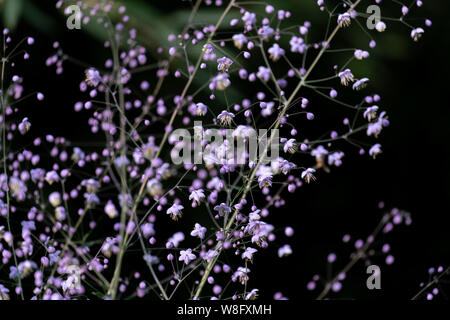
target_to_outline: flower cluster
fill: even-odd
[[[231,0],[214,2],[223,12],[215,25],[202,25],[190,22],[181,33],[169,35],[167,43],[151,50],[140,44],[137,30],[132,28],[126,7],[110,3],[80,2],[83,25],[91,23],[103,28],[111,37],[104,43],[105,65],[79,68],[79,101],[64,101],[64,106],[72,102],[75,112],[86,113],[91,133],[102,145],[89,147],[78,145],[50,133],[41,136],[33,132],[33,118],[21,116],[17,104],[24,98],[22,79],[9,68],[12,58],[28,60],[30,54],[18,55],[7,30],[3,31],[4,41],[2,107],[2,171],[0,175],[0,248],[3,266],[0,271],[0,299],[73,299],[93,296],[108,299],[143,297],[202,299],[255,299],[260,293],[251,273],[270,245],[278,250],[275,259],[283,259],[293,253],[290,241],[294,233],[292,226],[273,226],[270,216],[285,204],[283,192],[293,193],[343,164],[346,157],[368,154],[374,158],[382,152],[381,145],[374,140],[390,124],[379,95],[362,90],[370,85],[368,76],[352,71],[352,63],[364,63],[375,43],[372,39],[369,48],[348,51],[348,63],[328,66],[329,74],[322,78],[313,78],[315,67],[324,60],[324,54],[336,50],[334,35],[353,27],[360,1],[343,2],[330,13],[330,24],[336,30],[326,39],[312,39],[309,20],[298,24],[300,18],[270,5],[254,7]],[[187,128],[200,138],[202,147],[213,151],[201,164],[173,164],[170,153],[184,143],[173,135],[176,128]],[[329,100],[346,110],[331,129],[321,135],[302,129],[320,120],[316,96]],[[257,139],[262,151],[256,157],[244,152],[242,163],[233,156],[234,142],[247,139],[254,131],[263,128],[271,129]],[[54,42],[55,54],[47,59],[46,65],[55,67],[58,77],[64,74],[63,64],[73,61],[60,43]],[[384,221],[386,231],[400,221],[409,222],[409,215],[393,210]],[[232,138],[217,142],[206,139],[213,128],[225,137],[230,129]],[[198,1],[191,17],[214,1]],[[424,28],[412,28],[411,37],[416,41],[424,34]],[[345,89],[355,99],[349,103],[338,98]],[[276,159],[269,158],[269,150],[275,146],[281,153]],[[33,97],[39,102],[45,101],[44,93],[36,93]],[[56,7],[63,10],[69,2],[59,0]],[[356,249],[365,248],[366,241],[355,241]],[[323,1],[317,1],[320,10],[328,10]],[[387,28],[384,22],[375,28],[381,32]],[[281,292],[276,292],[274,299],[286,299]],[[26,45],[31,47],[35,40],[28,37]],[[340,278],[331,285],[336,292]],[[394,257],[387,255],[386,263],[391,263]],[[390,252],[386,243],[381,252]],[[253,88],[246,93],[240,87]]]

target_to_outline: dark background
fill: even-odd
[[[348,153],[344,159],[344,165],[328,175],[322,173],[318,182],[300,189],[294,194],[286,194],[287,207],[281,208],[274,213],[274,223],[292,225],[297,230],[292,244],[296,254],[288,258],[275,260],[271,256],[257,258],[254,275],[260,278],[253,283],[268,297],[278,289],[291,298],[314,298],[318,292],[309,293],[305,285],[315,273],[326,275],[326,257],[331,251],[338,254],[336,265],[339,269],[344,266],[352,249],[341,244],[342,234],[350,233],[354,239],[366,237],[378,223],[382,213],[377,204],[383,200],[387,208],[396,207],[409,211],[414,223],[409,227],[401,227],[383,241],[391,244],[396,263],[387,267],[380,261],[382,271],[382,291],[368,291],[365,286],[366,274],[362,263],[358,264],[348,277],[341,292],[330,296],[334,298],[375,299],[409,299],[420,290],[419,283],[428,279],[427,272],[429,267],[446,266],[450,265],[450,223],[449,196],[450,192],[449,143],[449,78],[450,21],[447,16],[450,6],[449,1],[425,1],[424,7],[411,13],[413,17],[432,19],[433,24],[417,44],[409,38],[409,29],[399,24],[389,24],[389,30],[382,34],[375,34],[378,45],[364,67],[371,79],[371,90],[382,95],[382,106],[388,113],[391,124],[379,138],[384,152],[375,160]],[[66,62],[64,76],[56,76],[53,68],[44,67],[45,59],[53,53],[52,42],[58,40],[71,55],[90,64],[102,64],[105,52],[94,30],[68,31],[61,13],[54,8],[53,1],[16,1],[22,3],[15,20],[4,8],[4,22],[15,28],[14,36],[16,40],[28,35],[36,37],[36,45],[30,50],[31,58],[25,67],[25,86],[39,91],[48,92],[45,105],[28,105],[26,112],[34,117],[33,128],[37,132],[61,134],[76,142],[90,138],[85,114],[73,112],[73,104],[81,98],[77,90],[84,68]],[[190,7],[189,1],[127,1],[131,8],[136,4],[135,16],[149,45],[166,40],[164,32],[171,28],[179,32]],[[324,17],[318,10],[314,1],[285,1],[268,1],[278,8],[288,9],[302,21],[306,19],[323,24]],[[204,15],[202,19],[214,19],[222,9],[207,10],[211,17]],[[343,38],[352,46],[359,38]],[[398,16],[398,9],[385,15]],[[128,9],[132,20],[134,11]],[[422,19],[416,23],[423,25]]]

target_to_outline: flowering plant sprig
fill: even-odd
[[[309,33],[313,27],[308,20],[302,23],[289,12],[261,2],[217,1],[213,4],[223,10],[214,25],[196,23],[197,12],[205,6],[213,6],[212,1],[196,0],[185,27],[180,33],[167,36],[169,45],[150,50],[141,44],[126,7],[105,1],[97,4],[79,0],[82,24],[97,23],[108,36],[104,44],[106,59],[103,67],[80,63],[56,41],[53,46],[56,51],[45,63],[60,75],[64,74],[64,63],[75,63],[79,68],[80,100],[74,103],[75,112],[89,113],[88,122],[93,139],[100,141],[100,146],[83,146],[49,134],[29,140],[33,150],[9,142],[18,138],[16,132],[28,139],[32,134],[32,119],[25,117],[17,120],[15,104],[23,99],[22,78],[5,69],[17,55],[16,47],[9,51],[10,38],[6,29],[3,33],[2,88],[2,163],[0,207],[6,226],[0,223],[0,248],[5,268],[0,271],[0,298],[10,298],[10,287],[23,299],[70,299],[96,296],[103,299],[129,298],[151,296],[166,300],[180,296],[191,299],[256,299],[259,292],[251,278],[259,256],[269,245],[278,247],[279,259],[292,254],[292,246],[275,241],[279,228],[270,223],[271,214],[285,204],[283,192],[295,192],[305,183],[312,183],[343,163],[349,145],[359,154],[376,158],[382,151],[380,143],[373,142],[390,123],[378,94],[361,94],[370,84],[368,76],[352,71],[351,64],[370,57],[369,51],[358,49],[342,49],[334,43],[338,34],[358,24],[358,8],[364,1],[341,1],[331,11],[323,1],[317,1],[319,9],[328,13],[329,25],[324,38],[314,41]],[[345,108],[345,115],[336,121],[336,127],[318,135],[305,129],[324,112],[316,102],[314,93]],[[316,72],[319,63],[329,64],[324,55],[337,52],[347,54],[347,63],[328,66],[329,74],[321,79]],[[339,99],[340,91],[351,91],[352,103]],[[424,29],[411,27],[411,37],[417,41]],[[284,236],[287,240],[295,234],[292,226],[285,226]],[[181,149],[190,153],[180,162],[175,161]],[[57,8],[65,9],[73,1],[57,1]],[[251,84],[252,91],[239,93],[239,86]],[[8,269],[8,283],[2,283],[4,269]],[[385,22],[377,24],[377,32],[387,28]],[[45,100],[43,93],[36,93],[37,101]],[[254,143],[260,153],[247,148]],[[42,154],[43,147],[50,149],[49,154]],[[31,46],[35,39],[29,38],[25,41]],[[327,290],[337,281],[327,283]],[[377,45],[372,39],[368,47]]]

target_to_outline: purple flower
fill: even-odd
[[[280,47],[277,43],[274,43],[273,46],[268,49],[268,53],[270,54],[270,58],[274,61],[278,61],[285,53],[285,50]]]
[[[342,85],[347,86],[350,82],[354,82],[354,77],[350,69],[346,69],[338,74],[339,78],[340,78],[341,82]]]
[[[9,292],[9,288],[8,290],[4,285],[0,284],[0,300],[10,300]]]
[[[253,260],[253,254],[257,252],[257,249],[256,249],[249,247],[242,253],[242,256],[241,254],[242,259],[247,259],[251,261]]]
[[[176,221],[177,220],[182,217],[182,210],[185,208],[181,205],[177,204],[173,204],[167,211],[166,213],[169,214],[172,219]]]
[[[245,300],[255,300],[257,298],[259,290],[257,289],[253,289],[245,296]]]
[[[217,60],[218,65],[217,69],[222,72],[228,72],[229,68],[233,63],[234,62],[230,59],[226,57],[223,57]]]
[[[221,203],[221,204],[214,207],[214,210],[218,212],[220,217],[231,212],[231,208],[224,203]]]
[[[375,159],[378,154],[382,153],[381,146],[380,144],[376,144],[372,146],[369,151],[369,155],[373,157]]]
[[[292,250],[290,246],[291,245],[286,244],[278,249],[278,255],[280,258],[283,257],[287,256],[291,254],[292,254]]]
[[[27,133],[30,129],[31,125],[31,123],[29,122],[27,117],[25,117],[18,126],[18,128],[19,132],[23,135]]]
[[[219,74],[211,80],[211,82],[209,86],[210,90],[214,90],[216,89],[222,91],[226,89],[231,83],[231,82],[227,73],[221,73]]]
[[[280,159],[279,162],[279,168],[284,175],[288,174],[290,170],[296,168],[296,166],[295,164],[284,159]]]
[[[375,25],[375,29],[379,32],[384,32],[386,29],[386,24],[382,21],[380,21]]]
[[[351,16],[350,14],[346,12],[347,13],[339,14],[337,21],[338,25],[341,27],[348,27],[351,23]]]
[[[301,54],[303,54],[305,51],[307,47],[305,43],[303,38],[295,36],[292,36],[292,37],[289,43],[291,47],[291,52],[297,52]]]
[[[357,49],[354,53],[354,57],[359,60],[365,59],[369,57],[369,52]]]
[[[203,259],[207,261],[208,263],[214,259],[214,257],[218,256],[218,252],[215,250],[211,250],[211,249],[204,255]]]
[[[125,155],[121,155],[116,158],[115,157],[114,164],[119,168],[121,168],[123,166],[127,166],[130,162],[126,156]]]
[[[272,186],[272,175],[266,175],[264,176],[260,176],[258,179],[260,189],[261,188],[268,187]]]
[[[342,164],[342,160],[341,160],[344,155],[344,153],[342,152],[334,152],[328,156],[328,164],[330,165],[334,165],[338,167],[339,166]]]
[[[182,250],[181,249],[180,254],[179,261],[183,261],[186,264],[190,264],[188,263],[196,258],[196,255],[192,253],[192,249],[188,248],[190,249]]]
[[[203,189],[197,189],[192,191],[189,197],[189,200],[193,200],[193,204],[195,202],[198,206],[205,197]]]
[[[199,116],[204,116],[206,114],[207,110],[207,106],[202,103],[197,103],[196,106],[196,114]]]
[[[242,19],[244,22],[247,28],[247,30],[251,30],[252,26],[252,25],[256,23],[256,16],[255,14],[248,11],[246,11],[243,16]]]
[[[264,41],[270,38],[274,33],[275,32],[274,29],[268,26],[262,26],[258,31],[258,33]]]
[[[150,179],[147,183],[146,188],[148,193],[153,197],[161,196],[163,193],[163,191],[161,183],[156,179]]]
[[[237,34],[233,35],[232,39],[234,43],[234,44],[238,49],[242,49],[242,48],[248,41],[247,37],[244,34],[240,33],[242,34]]]
[[[262,66],[259,66],[257,74],[257,77],[261,80],[265,82],[269,81],[270,77],[270,69]]]
[[[64,221],[66,217],[66,211],[64,207],[60,206],[59,206],[55,208],[55,216],[58,221]]]
[[[283,149],[284,152],[288,152],[292,154],[293,154],[297,151],[298,147],[298,145],[295,139],[290,139],[284,144]]]
[[[312,182],[310,181],[312,180],[314,181],[316,179],[314,175],[314,174],[316,171],[316,170],[312,168],[309,168],[305,170],[301,173],[301,178],[305,180],[308,183]]]
[[[422,36],[424,32],[424,29],[423,29],[419,27],[420,28],[416,28],[411,31],[411,38],[415,41],[417,42]]]
[[[363,116],[365,118],[370,122],[376,117],[376,114],[379,108],[379,107],[375,105],[368,108],[364,111]]]
[[[112,219],[118,216],[118,211],[115,206],[113,202],[110,199],[105,206],[104,209],[105,213]]]
[[[240,283],[244,285],[249,279],[248,274],[249,272],[250,274],[250,269],[245,267],[238,267],[237,271],[232,275],[232,281],[235,282],[236,282],[238,279]]]
[[[52,206],[55,207],[59,206],[61,203],[61,196],[59,192],[52,192],[49,196],[49,201]]]
[[[11,177],[10,181],[9,183],[12,196],[16,198],[19,201],[23,201],[25,198],[27,190],[27,188],[24,182],[19,179],[18,179],[15,177]]]
[[[214,53],[214,49],[213,45],[210,44],[210,43],[203,45],[203,52],[208,55],[212,54]]]
[[[147,238],[155,234],[154,224],[152,223],[145,223],[141,225],[141,230],[144,237]]]
[[[92,87],[97,87],[98,85],[101,81],[101,77],[99,71],[94,68],[89,68],[85,73],[86,78],[85,80],[88,85]]]
[[[354,83],[352,88],[354,89],[352,90],[360,90],[366,87],[369,80],[368,78],[363,78],[359,80]]]
[[[233,118],[235,117],[233,113],[223,110],[217,117],[217,118],[222,126],[229,126],[231,123]]]
[[[200,237],[198,238],[203,239],[207,230],[206,228],[201,226],[200,224],[196,223],[195,224],[193,231],[191,232],[191,236],[196,237]]]

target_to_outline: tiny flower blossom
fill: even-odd
[[[172,219],[176,221],[177,220],[182,217],[182,211],[184,208],[182,205],[174,204],[167,210],[167,214],[169,214]]]
[[[217,69],[222,72],[228,72],[229,68],[233,63],[234,62],[230,59],[226,57],[223,57],[217,60],[218,65]]]
[[[203,116],[205,115],[207,111],[207,106],[202,103],[197,103],[196,106],[196,112],[198,116]]]
[[[86,189],[87,193],[91,194],[96,193],[99,188],[100,188],[100,184],[97,180],[90,178],[92,179],[83,180],[81,184],[82,186],[86,187]]]
[[[222,91],[226,89],[231,83],[231,82],[227,73],[221,73],[219,74],[211,80],[211,82],[209,86],[210,90],[214,90],[216,89],[220,91]]]
[[[31,123],[29,122],[27,117],[25,117],[18,126],[18,128],[19,132],[23,135],[27,133],[30,129],[31,125]]]
[[[247,259],[251,261],[253,260],[253,254],[257,252],[257,249],[256,249],[249,247],[242,253],[242,256],[241,254],[242,259]]]
[[[62,221],[65,220],[66,216],[66,211],[64,207],[60,206],[59,206],[55,208],[55,216],[58,221]]]
[[[234,282],[238,280],[242,284],[244,284],[249,280],[248,273],[250,273],[250,269],[245,267],[238,267],[237,271],[232,275],[232,281]]]
[[[337,167],[338,167],[342,164],[342,160],[341,159],[343,158],[344,154],[343,152],[335,152],[333,153],[328,155],[328,164],[330,165],[334,165]]]
[[[310,183],[312,179],[313,181],[316,180],[314,174],[316,170],[312,168],[309,168],[305,170],[301,173],[301,178],[305,180],[308,183]]]
[[[297,151],[298,147],[298,145],[295,139],[290,139],[285,143],[283,148],[284,152],[288,152],[292,154],[293,154]]]
[[[290,246],[290,245],[287,244],[279,248],[278,253],[278,255],[281,259],[281,257],[285,257],[289,255],[293,252]]]
[[[378,154],[382,153],[381,146],[380,144],[376,144],[372,146],[369,151],[369,155],[373,157],[375,159]]]
[[[191,236],[196,237],[200,237],[198,238],[203,239],[205,236],[207,230],[206,228],[201,226],[199,223],[195,223],[195,225],[193,231],[191,232]]]
[[[274,29],[268,26],[262,26],[258,31],[258,33],[264,41],[270,38],[274,33]]]
[[[360,60],[368,58],[370,54],[369,53],[369,52],[363,50],[357,49],[356,51],[355,49],[354,55],[356,59]]]
[[[190,249],[182,250],[181,249],[180,254],[179,261],[183,261],[186,264],[190,264],[188,263],[196,258],[196,255],[192,253],[192,249],[188,248]]]
[[[10,300],[9,292],[9,288],[8,290],[4,285],[0,284],[0,300]]]
[[[61,203],[61,196],[59,192],[52,192],[49,196],[49,201],[52,206],[55,207],[59,206]]]
[[[86,72],[85,74],[86,78],[85,80],[88,85],[92,87],[97,87],[98,85],[101,81],[101,77],[99,71],[94,68],[89,68]]]
[[[268,53],[270,54],[270,58],[274,61],[278,61],[285,53],[285,50],[280,47],[277,43],[274,43],[273,46],[268,49]]]
[[[367,132],[366,132],[368,136],[374,135],[376,138],[379,135],[383,128],[384,127],[389,125],[389,121],[387,119],[386,114],[385,112],[381,112],[379,117],[377,121],[369,124],[367,128]]]
[[[256,299],[258,295],[258,291],[260,290],[257,289],[253,289],[245,296],[245,300],[254,300]]]
[[[263,175],[258,178],[259,186],[261,188],[268,187],[272,186],[272,175]]]
[[[269,81],[270,77],[270,69],[262,66],[260,66],[257,73],[257,77],[261,80],[265,82]]]
[[[417,42],[422,36],[424,32],[424,29],[419,27],[420,28],[416,28],[411,31],[411,37],[413,40]]]
[[[148,181],[146,187],[147,191],[150,195],[154,197],[161,196],[163,193],[162,185],[161,184],[158,180],[154,179],[152,179]]]
[[[199,189],[197,190],[193,190],[190,195],[189,198],[189,200],[193,200],[198,206],[205,197],[203,189]]]
[[[384,32],[386,29],[386,25],[383,21],[379,21],[375,26],[376,30],[379,32]]]
[[[115,206],[113,202],[110,199],[105,206],[104,209],[105,213],[112,219],[118,216],[118,211]]]
[[[338,25],[341,27],[346,27],[350,26],[351,22],[351,16],[350,14],[346,12],[347,13],[339,14],[337,21]]]
[[[215,250],[210,249],[204,256],[203,259],[207,261],[208,263],[218,255],[218,252]]]
[[[223,110],[217,117],[217,118],[222,126],[228,126],[231,124],[233,117],[234,119],[234,114],[230,112]]]
[[[19,179],[15,178],[17,177],[12,177],[10,180],[10,188],[12,196],[16,198],[19,201],[23,201],[25,198],[27,190],[27,188],[24,182]]]
[[[376,114],[379,108],[379,107],[375,105],[368,108],[364,111],[363,116],[365,118],[370,122],[376,117]]]
[[[291,52],[297,52],[301,54],[303,54],[305,51],[307,47],[305,43],[303,38],[295,36],[292,36],[292,37],[289,43],[291,47]]]
[[[205,54],[210,54],[214,53],[214,46],[209,43],[203,46],[203,49],[202,49]]]
[[[46,173],[45,178],[45,179],[50,185],[54,183],[55,182],[59,181],[59,176],[56,171],[50,171]]]
[[[360,90],[366,87],[369,80],[368,78],[363,78],[359,80],[354,83],[352,88],[354,89],[352,90]]]
[[[242,49],[242,48],[248,41],[247,37],[243,34],[234,34],[232,38],[234,42],[234,44],[238,49]]]
[[[346,69],[338,74],[339,78],[340,78],[341,82],[342,85],[347,86],[350,82],[354,82],[354,77],[350,69]]]
[[[242,19],[244,21],[245,25],[251,29],[251,26],[256,23],[256,16],[255,14],[248,11],[246,11],[243,16]]]
[[[221,204],[214,207],[214,210],[218,212],[220,217],[231,212],[231,208],[224,203],[221,203]]]

